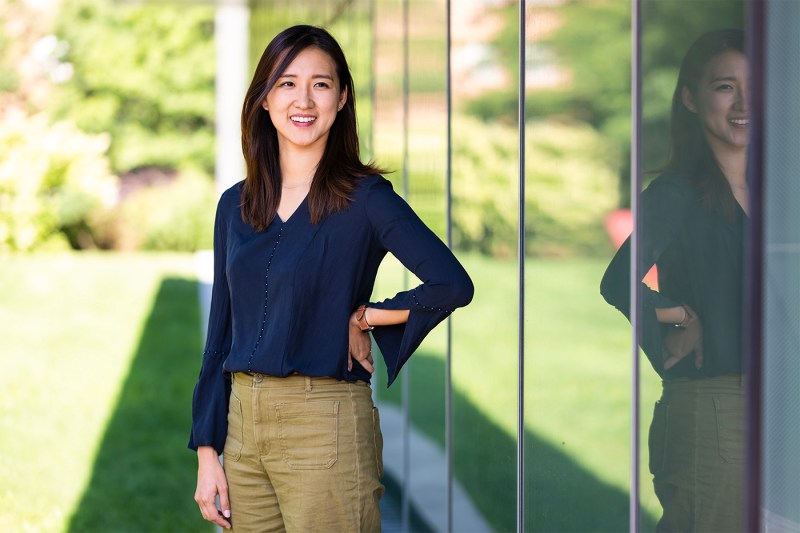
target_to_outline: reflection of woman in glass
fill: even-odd
[[[190,447],[197,450],[199,465],[195,498],[205,519],[243,531],[376,531],[380,529],[379,500],[383,491],[380,427],[369,384],[373,367],[369,330],[380,348],[391,382],[427,333],[457,307],[467,304],[473,295],[472,281],[448,248],[430,231],[373,166],[360,162],[352,78],[343,52],[331,35],[318,27],[296,26],[279,33],[264,51],[245,99],[242,115],[242,136],[247,178],[222,194],[216,213],[214,248],[214,280],[206,348],[193,400],[193,420]],[[369,303],[378,268],[389,251],[424,283],[381,302]],[[224,472],[217,455],[224,454]]]
[[[742,270],[743,234],[748,208],[748,190],[745,175],[749,127],[747,96],[748,68],[741,30],[719,30],[708,32],[693,43],[682,62],[671,110],[671,155],[665,171],[641,194],[641,272],[647,272],[654,263],[658,265],[658,292],[642,285],[641,345],[645,353],[663,381],[663,395],[656,405],[649,441],[650,463],[656,493],[665,512],[658,525],[659,531],[741,531],[743,458],[742,369]],[[606,300],[630,318],[629,274],[630,248],[629,239],[614,257],[602,281],[601,291]]]

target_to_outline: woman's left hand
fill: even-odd
[[[697,315],[692,308],[685,304],[686,314],[683,325],[670,329],[664,339],[664,368],[669,369],[679,362],[690,353],[694,353],[694,363],[696,368],[699,369],[703,366],[703,330],[702,325]]]
[[[366,370],[371,374],[374,373],[374,362],[371,352],[372,342],[368,332],[362,332],[356,319],[356,311],[351,316],[349,324],[349,342],[348,365],[348,371],[352,371],[353,363],[353,358]]]

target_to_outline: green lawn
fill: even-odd
[[[209,531],[193,504],[195,458],[185,447],[190,419],[189,397],[199,368],[201,342],[192,257],[186,254],[83,254],[4,256],[0,262],[0,337],[3,341],[0,393],[0,531]],[[601,300],[597,288],[606,259],[530,260],[526,270],[525,391],[526,531],[626,530],[629,465],[629,331],[625,319]],[[465,255],[464,261],[476,284],[475,302],[453,315],[454,469],[476,504],[498,530],[513,529],[516,464],[517,296],[515,263]],[[409,379],[412,423],[439,442],[444,442],[444,365],[445,327],[438,328],[415,355],[402,379]],[[650,529],[658,511],[645,468],[642,477],[645,529]],[[378,298],[402,286],[401,272],[390,264],[375,289]],[[657,384],[649,367],[644,369],[643,422],[646,428]],[[400,383],[380,395],[398,402]]]
[[[549,531],[616,531],[628,529],[628,497],[630,485],[630,329],[625,318],[600,298],[598,285],[608,259],[531,260],[526,264],[525,341],[525,448],[526,530]],[[517,353],[517,265],[512,261],[497,261],[474,255],[461,258],[477,285],[473,304],[453,315],[453,351],[454,471],[483,513],[499,531],[515,528]],[[440,326],[413,357],[408,368],[412,424],[439,442],[444,443],[444,328]],[[645,456],[642,477],[643,529],[652,529],[660,510],[652,492]],[[646,429],[658,383],[651,369],[643,368],[643,424]],[[389,267],[376,291],[381,295],[398,288],[399,273]],[[389,401],[400,402],[400,385],[378,392]]]
[[[186,446],[190,422],[190,395],[200,364],[200,332],[192,257],[188,255],[121,255],[84,253],[59,255],[4,256],[0,262],[0,337],[3,343],[0,377],[0,478],[0,531],[210,531],[193,502],[196,460]]]

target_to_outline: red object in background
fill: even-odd
[[[606,230],[616,250],[618,250],[631,233],[633,228],[633,222],[631,213],[629,209],[619,209],[610,213],[605,217],[604,224]],[[654,265],[648,272],[643,281],[653,290],[658,290],[658,286],[657,267]]]

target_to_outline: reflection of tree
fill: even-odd
[[[589,254],[607,249],[608,244],[602,228],[603,217],[617,205],[614,162],[616,157],[608,143],[586,124],[565,124],[554,121],[543,121],[529,124],[526,130],[526,253],[538,255]],[[501,124],[483,124],[472,118],[458,116],[454,118],[453,172],[456,179],[453,191],[453,229],[456,246],[461,249],[472,249],[496,256],[512,256],[516,253],[517,197],[515,193],[517,169],[517,132],[514,127]]]
[[[549,60],[571,72],[558,87],[528,90],[526,106],[528,119],[559,116],[588,123],[618,147],[620,158],[618,162],[623,198],[627,194],[630,135],[631,3],[617,0],[567,0],[562,2],[531,3],[527,16],[528,28],[536,29],[538,25],[558,20],[556,29],[538,36],[537,47],[529,47],[529,52],[535,54],[541,49],[541,61]],[[744,0],[644,0],[643,5],[643,101],[645,168],[652,169],[664,160],[670,101],[678,66],[688,44],[704,31],[721,27],[742,27],[744,19]],[[482,95],[465,105],[467,111],[485,120],[505,119],[513,122],[516,111],[516,84],[504,90]],[[509,72],[516,73],[518,34],[516,23],[517,5],[500,8],[506,15],[506,23],[493,43],[497,57]],[[528,65],[536,64],[535,58],[529,58]]]

